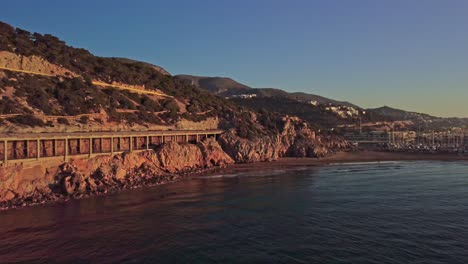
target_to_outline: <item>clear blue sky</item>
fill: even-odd
[[[352,102],[364,107],[376,107],[385,105],[442,116],[468,116],[468,1],[462,0],[288,0],[220,0],[122,1],[118,0],[74,1],[55,0],[41,1],[3,1],[0,10],[0,20],[33,32],[54,34],[73,46],[86,48],[96,55],[127,57],[157,64],[174,74],[189,74],[209,76],[227,76],[254,87],[276,87],[291,91],[303,91]]]

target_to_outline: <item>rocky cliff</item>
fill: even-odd
[[[172,181],[185,174],[194,172],[198,170],[218,166],[223,166],[234,163],[233,159],[226,154],[214,139],[208,139],[195,145],[191,144],[180,144],[173,141],[162,145],[156,149],[142,152],[125,153],[112,156],[100,156],[88,159],[78,159],[55,166],[38,165],[33,167],[13,166],[0,168],[0,208],[14,207],[34,203],[40,203],[50,200],[62,200],[71,197],[80,197],[144,185],[159,184]]]
[[[350,145],[343,138],[335,136],[330,136],[316,135],[309,125],[298,118],[290,117],[283,117],[284,125],[282,131],[278,134],[249,140],[240,137],[236,134],[236,130],[231,130],[220,137],[219,142],[223,149],[228,154],[237,162],[248,162],[270,161],[278,159],[280,157],[313,157],[320,158],[338,151],[347,149]]]
[[[28,166],[0,167],[0,203],[7,207],[55,199],[100,193],[147,184],[156,184],[173,180],[183,174],[210,167],[243,162],[272,161],[285,156],[308,157],[320,157],[333,152],[335,148],[346,148],[346,143],[336,138],[316,136],[309,123],[278,113],[277,108],[270,111],[263,109],[257,110],[240,106],[234,101],[217,96],[157,69],[150,64],[117,58],[106,58],[95,56],[88,51],[69,46],[63,41],[49,34],[32,33],[0,22],[0,115],[0,132],[65,132],[80,131],[85,132],[101,130],[114,131],[221,129],[227,131],[217,142],[208,140],[195,145],[167,143],[152,151],[79,159],[64,163],[59,159],[34,166],[28,161]],[[20,151],[16,157],[23,157]]]
[[[163,144],[156,149],[140,152],[125,153],[111,156],[99,156],[88,159],[77,159],[54,166],[38,165],[31,167],[26,167],[15,165],[0,168],[0,208],[7,208],[43,202],[50,200],[61,200],[71,198],[80,198],[88,195],[105,193],[139,186],[160,184],[176,180],[180,176],[213,167],[220,167],[235,163],[245,163],[276,160],[280,157],[323,157],[336,151],[345,149],[349,146],[346,141],[333,137],[316,136],[307,124],[296,118],[285,117],[285,123],[282,133],[272,136],[267,136],[250,140],[239,137],[234,129],[224,134],[219,139],[219,143],[212,137],[196,144],[170,142]]]

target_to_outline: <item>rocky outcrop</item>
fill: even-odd
[[[275,160],[279,158],[279,146],[275,140],[270,137],[259,138],[252,140],[250,140],[238,137],[234,131],[229,132],[221,135],[219,139],[220,144],[225,152],[237,162],[240,163],[248,163],[264,161],[271,161]]]
[[[50,192],[49,184],[54,181],[54,173],[53,169],[47,169],[40,165],[28,168],[24,168],[21,166],[12,166],[0,168],[0,201],[11,200],[15,198],[22,198],[36,195],[37,194],[45,194]]]
[[[181,145],[175,142],[169,142],[159,149],[156,153],[158,159],[165,171],[169,173],[174,173],[178,172],[182,170],[189,170],[194,169],[199,167],[203,167],[204,162],[202,154],[200,149],[195,145]]]
[[[348,142],[342,138],[337,136],[319,136],[314,140],[309,140],[306,138],[300,138],[295,141],[294,144],[289,147],[288,151],[285,156],[292,157],[309,157],[322,158],[328,156],[337,152],[349,149],[350,146]]]
[[[280,157],[324,157],[336,151],[345,149],[349,147],[346,141],[336,136],[316,136],[313,130],[306,124],[295,118],[285,117],[283,128],[280,134],[250,139],[240,138],[233,129],[221,135],[217,142],[214,138],[208,138],[196,144],[168,142],[153,150],[127,153],[111,156],[99,156],[88,159],[78,159],[55,166],[38,165],[27,168],[20,166],[0,167],[0,208],[5,208],[43,202],[49,200],[58,200],[116,191],[121,189],[132,188],[139,186],[160,184],[176,180],[180,176],[207,168],[225,166],[236,162],[245,163],[276,160]]]
[[[172,181],[188,173],[215,166],[224,166],[235,162],[227,154],[223,152],[221,146],[213,139],[208,139],[195,145],[186,143],[182,144],[174,142],[169,142],[154,150],[127,153],[111,156],[99,156],[88,159],[78,159],[56,166],[47,168],[41,164],[30,168],[25,168],[21,166],[12,166],[0,168],[0,207],[6,208],[52,200],[68,199],[67,197],[81,197],[93,194],[112,192],[117,190],[145,185],[161,184]]]
[[[201,142],[199,146],[205,162],[204,166],[208,168],[217,166],[220,167],[235,163],[235,162],[222,148],[214,138],[207,138],[206,140]]]
[[[339,150],[343,150],[349,147],[348,143],[343,138],[336,136],[316,136],[315,132],[311,129],[309,125],[297,118],[291,117],[285,117],[283,129],[278,135],[272,136],[267,136],[250,140],[245,139],[238,137],[234,129],[222,135],[219,140],[220,144],[225,152],[231,156],[235,161],[244,163],[275,160],[281,157],[313,157],[320,158],[331,154]]]

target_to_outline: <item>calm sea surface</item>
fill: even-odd
[[[114,195],[50,205],[0,212],[0,263],[16,262],[35,263],[240,263],[468,263],[468,162],[389,162],[385,163],[361,163],[285,169],[272,168],[265,171],[245,171],[227,175],[215,175],[190,179],[164,186],[127,191]]]

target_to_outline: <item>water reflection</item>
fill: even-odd
[[[466,188],[468,181],[466,163],[413,162],[384,164],[355,164],[300,168],[272,168],[267,170],[229,169],[163,186],[124,191],[117,194],[37,207],[8,211],[0,213],[0,259],[4,262],[24,261],[29,262],[95,262],[100,263],[133,262],[171,263],[176,262],[218,262],[241,263],[269,262],[402,263],[417,261],[431,263],[444,260],[454,263],[464,263],[468,258],[464,249],[468,244],[468,224],[464,220],[468,214]]]

